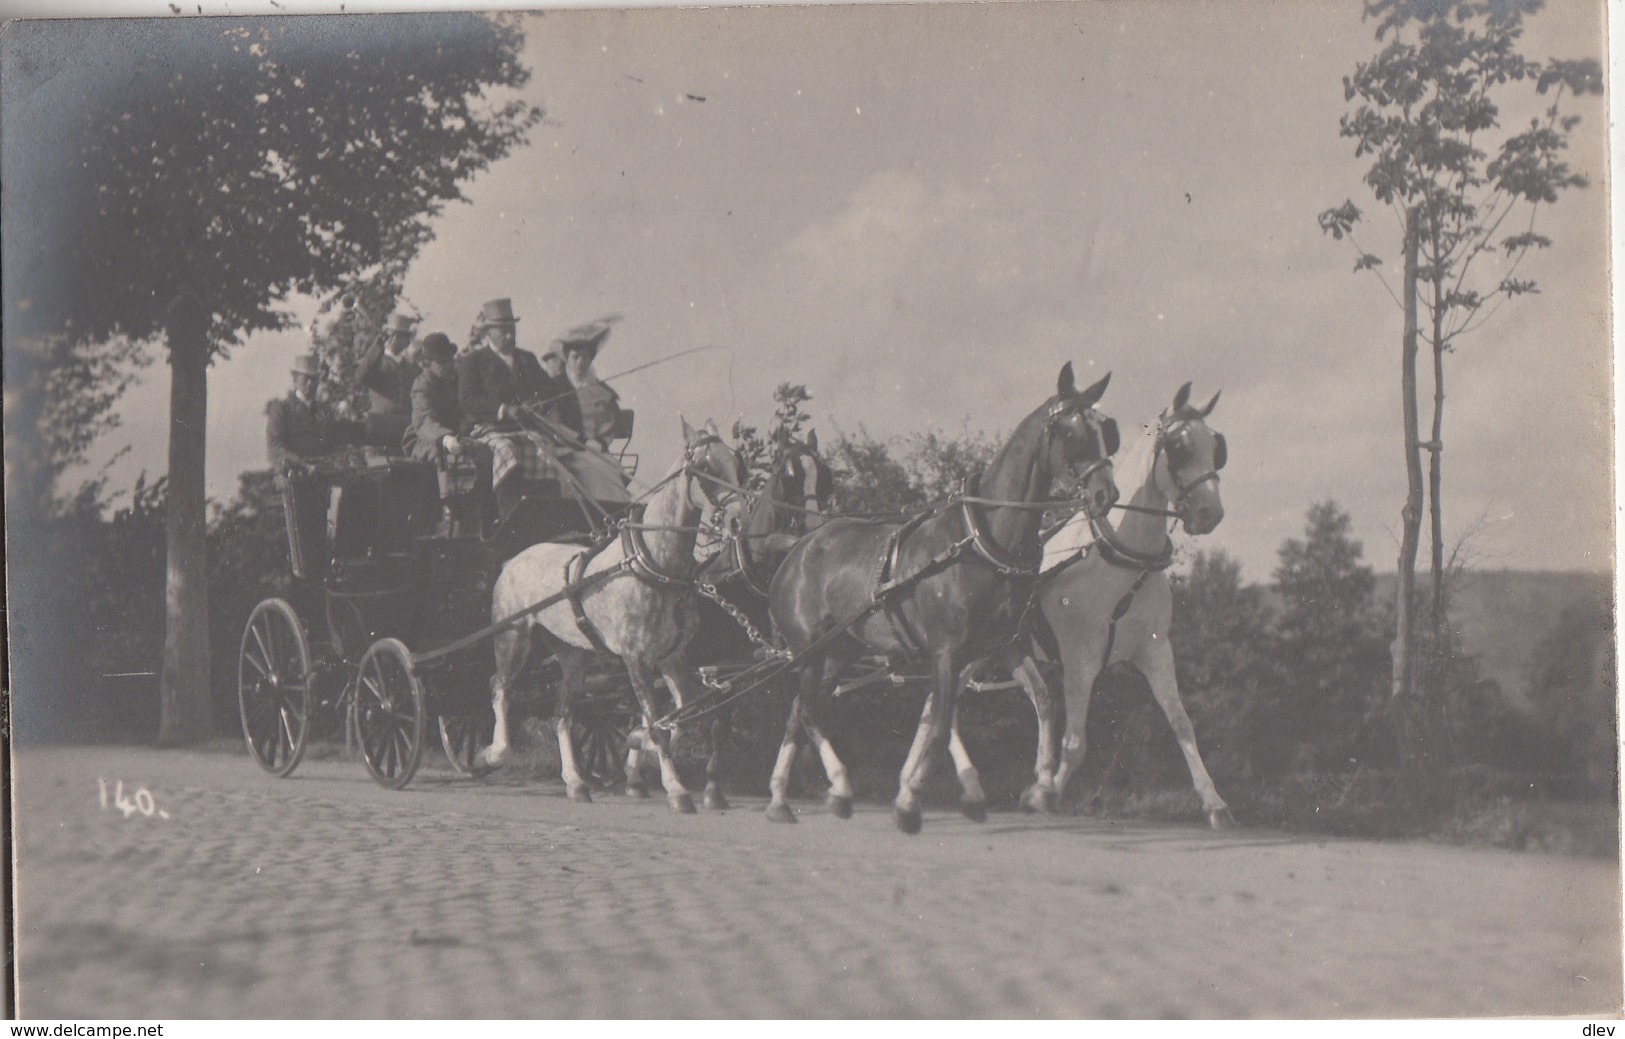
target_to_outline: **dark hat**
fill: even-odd
[[[419,319],[403,314],[396,314],[391,317],[386,326],[386,332],[410,334],[414,332]]]
[[[313,376],[320,376],[322,368],[320,356],[314,352],[299,354],[294,360],[291,372],[298,375]]]
[[[476,327],[481,328],[503,324],[516,324],[518,319],[514,316],[510,298],[501,298],[488,301],[482,307],[476,322]]]
[[[425,355],[434,359],[449,359],[456,355],[456,346],[445,334],[438,332],[427,334],[420,343],[420,348]]]

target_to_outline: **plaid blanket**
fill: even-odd
[[[622,469],[613,459],[593,449],[567,446],[545,433],[526,430],[517,432],[488,432],[478,437],[493,451],[493,486],[499,486],[506,480],[516,478],[526,481],[556,480],[563,496],[569,498],[588,498],[599,501],[630,501]]]

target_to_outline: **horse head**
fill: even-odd
[[[712,420],[697,429],[681,419],[685,445],[681,471],[684,475],[686,503],[702,515],[721,514],[731,502],[736,499],[747,478],[745,465],[738,451],[728,446]]]
[[[1077,497],[1090,515],[1102,515],[1118,500],[1119,492],[1113,477],[1111,456],[1118,448],[1120,439],[1116,421],[1102,415],[1094,406],[1103,395],[1111,377],[1110,373],[1081,392],[1075,388],[1072,365],[1068,361],[1060,371],[1056,393],[1041,410],[1045,417],[1046,463],[1051,474],[1072,473],[1078,489]]]
[[[794,441],[786,430],[781,429],[776,439],[770,474],[765,490],[765,501],[791,507],[778,508],[766,503],[762,507],[771,511],[766,523],[767,530],[777,530],[797,535],[804,534],[820,525],[833,493],[833,472],[818,453],[817,432],[809,432],[804,441]]]
[[[1210,533],[1223,520],[1224,512],[1219,491],[1219,472],[1227,463],[1227,448],[1224,436],[1210,429],[1206,421],[1220,397],[1217,392],[1204,407],[1193,407],[1189,401],[1191,385],[1188,381],[1178,391],[1171,407],[1160,416],[1155,449],[1157,458],[1152,474],[1188,533],[1198,535]]]

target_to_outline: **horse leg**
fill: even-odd
[[[1174,733],[1183,754],[1195,788],[1200,797],[1211,827],[1215,829],[1227,829],[1236,825],[1228,807],[1218,793],[1201,757],[1193,727],[1178,691],[1172,648],[1167,638],[1151,639],[1137,656],[1137,662]]]
[[[528,626],[503,630],[493,637],[493,645],[496,667],[490,682],[494,722],[493,739],[490,745],[479,752],[474,761],[472,771],[476,777],[487,775],[503,766],[511,748],[508,727],[508,693],[510,685],[517,679],[528,657],[531,632]]]
[[[962,741],[959,725],[957,702],[949,726],[949,750],[959,778],[962,790],[960,809],[965,817],[976,822],[984,822],[987,816],[986,795],[980,782],[979,774]],[[983,662],[978,660],[962,670],[960,676],[960,688],[962,692]]]
[[[731,735],[732,729],[731,722],[732,708],[724,707],[716,711],[711,728],[711,749],[706,768],[706,785],[704,795],[704,806],[709,809],[724,810],[730,807],[721,787],[721,763],[722,746]]]
[[[853,654],[832,652],[825,656],[821,671],[812,673],[817,677],[810,696],[804,695],[801,699],[801,724],[817,749],[831,786],[826,797],[826,804],[831,814],[840,819],[850,818],[853,811],[854,793],[846,768],[826,734],[823,722],[828,719],[824,712],[828,701],[828,691],[835,689],[839,675],[851,664]]]
[[[918,834],[922,825],[920,794],[929,773],[931,754],[940,746],[956,707],[956,696],[961,675],[954,665],[954,653],[952,649],[937,650],[933,668],[934,686],[924,705],[916,735],[900,776],[899,789],[894,805],[894,818],[899,828],[909,834]]]
[[[721,787],[721,769],[722,745],[731,732],[731,709],[724,707],[714,713],[710,731],[710,746],[706,769],[706,784],[703,797],[704,807],[714,810],[725,810],[730,807]],[[694,671],[680,655],[662,664],[662,672],[671,690],[677,707],[696,699],[697,690],[694,686]]]
[[[592,799],[588,785],[580,774],[576,760],[571,728],[574,705],[584,685],[585,677],[584,666],[589,655],[570,647],[560,647],[557,652],[561,670],[561,682],[557,693],[554,721],[559,747],[562,777],[565,783],[568,799],[580,803],[590,803]]]
[[[1038,720],[1038,739],[1034,770],[1035,780],[1021,795],[1020,804],[1024,811],[1052,814],[1057,811],[1056,772],[1058,754],[1057,739],[1059,702],[1051,686],[1031,654],[1025,654],[1013,672],[1032,703]]]
[[[787,801],[787,794],[802,727],[801,722],[801,697],[797,695],[791,699],[779,750],[770,779],[770,802],[766,812],[769,821],[791,823],[798,821]]]
[[[627,781],[626,794],[637,799],[648,799],[649,793],[642,776],[642,765],[645,754],[654,751],[647,727],[640,726],[633,729],[628,735],[624,769]]]
[[[695,808],[691,795],[682,784],[671,755],[671,732],[655,727],[656,709],[651,669],[641,661],[636,662],[628,661],[628,673],[643,714],[646,738],[653,742],[669,804],[673,811],[683,814],[694,814]]]
[[[1064,651],[1063,674],[1066,716],[1065,734],[1061,742],[1061,761],[1055,773],[1054,786],[1057,804],[1064,799],[1067,784],[1081,765],[1086,751],[1086,737],[1085,728],[1089,705],[1095,684],[1102,670],[1098,655],[1085,651],[1074,644],[1069,651]]]

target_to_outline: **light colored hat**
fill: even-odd
[[[386,326],[386,331],[393,333],[413,334],[415,327],[418,323],[419,319],[403,314],[396,314],[391,317]]]
[[[322,365],[320,356],[314,352],[297,355],[290,370],[294,374],[320,377]]]
[[[476,327],[481,328],[503,324],[516,324],[518,320],[513,313],[511,300],[507,298],[501,298],[488,301],[482,306],[479,316],[476,320]]]
[[[595,357],[598,350],[611,331],[612,320],[599,320],[570,329],[554,341],[565,354],[573,350],[583,352]]]

